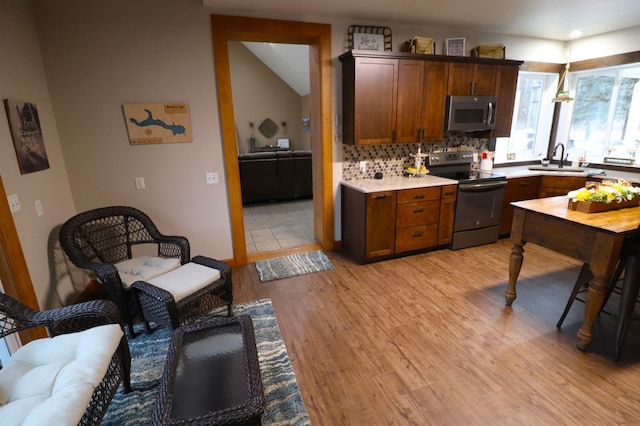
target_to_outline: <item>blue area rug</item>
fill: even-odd
[[[266,282],[290,277],[300,275],[327,270],[334,269],[334,266],[322,251],[312,251],[310,252],[296,254],[260,261],[256,261],[255,264],[261,282]]]
[[[266,402],[266,406],[263,421],[263,425],[309,425],[310,421],[298,387],[297,381],[280,332],[270,298],[233,306],[235,315],[243,314],[250,315],[253,322],[261,374]],[[126,395],[121,386],[111,403],[101,425],[116,426],[150,425],[158,387],[161,378],[168,349],[170,334],[168,330],[154,327],[154,332],[149,335],[143,334],[129,341],[132,359],[131,373],[132,391]],[[223,311],[215,311],[211,314],[220,315]]]

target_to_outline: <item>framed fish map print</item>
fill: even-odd
[[[189,113],[188,104],[184,103],[146,103],[142,104],[124,104],[123,108],[130,144],[135,145],[192,142],[192,133]]]

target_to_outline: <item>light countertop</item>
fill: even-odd
[[[429,175],[419,177],[414,177],[392,176],[381,179],[359,179],[342,181],[342,184],[358,191],[365,193],[421,188],[426,187],[449,185],[455,185],[459,182],[455,180]]]
[[[494,167],[492,172],[505,174],[507,178],[525,177],[532,176],[542,176],[546,175],[551,176],[590,176],[614,180],[623,179],[633,183],[640,183],[640,173],[618,171],[614,170],[610,170],[595,168],[586,168],[584,172],[570,172],[554,170],[545,171],[529,170],[527,166],[515,166],[513,167]]]
[[[455,180],[429,175],[419,177],[390,176],[382,179],[359,179],[342,181],[342,184],[358,191],[365,193],[421,188],[426,187],[456,184],[459,183]],[[626,172],[593,168],[588,168],[583,172],[571,172],[552,170],[547,171],[529,170],[527,166],[514,166],[512,167],[494,167],[492,172],[505,174],[507,179],[511,178],[548,175],[553,176],[589,176],[593,173],[593,177],[598,177],[615,180],[618,179],[624,179],[630,182],[640,184],[640,173]],[[599,173],[604,171],[604,175]]]

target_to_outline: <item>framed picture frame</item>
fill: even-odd
[[[392,33],[391,28],[387,27],[368,26],[358,25],[352,25],[348,27],[347,40],[347,48],[355,50],[386,51],[392,51]]]
[[[465,56],[465,38],[447,38],[445,41],[445,50],[444,54],[448,56]]]
[[[130,144],[137,145],[192,142],[192,132],[188,104],[184,103],[142,103],[138,104],[122,104],[126,127],[128,132]]]
[[[50,167],[44,143],[44,139],[37,105],[34,103],[11,99],[4,99],[5,106],[11,134],[13,141],[19,167],[21,174],[26,174],[43,170],[51,168]]]

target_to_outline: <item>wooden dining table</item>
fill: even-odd
[[[511,306],[516,297],[516,283],[524,260],[524,246],[527,242],[536,244],[574,258],[590,265],[592,276],[587,292],[585,312],[583,324],[577,333],[577,347],[584,351],[592,340],[593,323],[600,311],[605,299],[608,282],[615,269],[625,237],[637,229],[640,224],[640,206],[597,213],[588,213],[568,209],[568,196],[553,197],[513,202],[514,212],[511,234],[513,245],[510,256],[509,267],[509,283],[505,293],[506,305]]]

